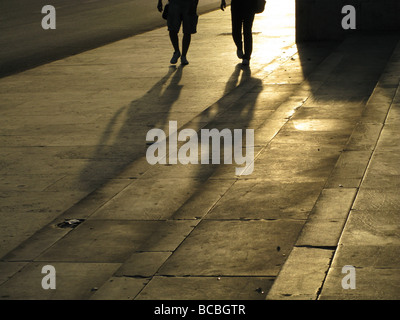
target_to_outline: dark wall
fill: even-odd
[[[325,40],[340,39],[350,33],[362,32],[366,33],[387,31],[388,32],[399,32],[400,28],[400,0],[296,0],[296,15],[297,41],[316,40]],[[356,22],[357,20],[356,30],[344,30],[341,23],[346,14],[342,14],[342,8],[346,5],[351,5],[355,7],[356,11]]]

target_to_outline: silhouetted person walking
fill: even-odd
[[[256,0],[232,0],[231,5],[232,34],[234,42],[237,48],[237,55],[239,59],[243,59],[242,62],[243,65],[249,65],[253,48],[253,43],[252,30],[255,14]],[[220,7],[223,12],[226,7],[226,0],[221,0],[221,5]],[[243,38],[242,35],[242,27],[243,29]],[[244,49],[243,46],[243,39],[244,41]]]
[[[184,65],[190,64],[189,63],[186,57],[188,52],[191,40],[191,35],[197,33],[197,27],[198,17],[197,12],[198,0],[169,0],[169,7],[167,21],[170,39],[174,49],[173,56],[171,60],[171,64],[176,64],[179,58],[181,57],[181,63]],[[178,34],[182,23],[183,25],[183,32],[184,34],[182,42],[182,54],[179,47],[179,39]],[[163,9],[162,0],[158,0],[158,9],[161,13]]]

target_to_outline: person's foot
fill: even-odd
[[[181,60],[182,65],[188,65],[189,63],[186,57],[187,56],[183,56],[182,55]]]
[[[170,62],[171,64],[175,64],[177,63],[180,56],[181,56],[180,52],[174,52],[173,57],[172,57]]]
[[[242,65],[247,66],[249,66],[250,62],[248,59],[243,59],[242,64]]]
[[[237,50],[237,56],[239,59],[243,59],[244,54],[243,51],[244,50],[238,49]]]

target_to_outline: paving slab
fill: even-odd
[[[267,300],[315,300],[318,294],[318,290],[324,280],[325,274],[320,272],[321,265],[328,269],[334,250],[330,249],[299,247],[295,247],[290,255],[290,256],[280,272],[279,276],[275,281],[267,296]]]
[[[325,285],[326,289],[323,290],[319,298],[321,300],[398,300],[400,290],[399,285],[400,280],[399,273],[399,269],[373,268],[370,267],[356,268],[356,289],[350,289],[344,290],[342,286],[342,280],[345,275],[342,272],[342,267],[338,268],[330,268],[329,279]]]
[[[69,261],[94,262],[123,263],[134,251],[173,251],[192,230],[195,226],[195,222],[191,221],[138,221],[132,220],[128,221],[120,220],[87,220],[39,256],[34,260],[41,261]]]
[[[149,279],[138,278],[124,277],[112,277],[99,288],[98,288],[90,298],[90,300],[133,300],[141,291],[148,283]]]
[[[332,267],[338,268],[347,265],[351,265],[359,268],[363,268],[365,264],[365,261],[368,261],[368,267],[379,269],[398,269],[399,264],[398,245],[396,244],[385,246],[381,246],[374,244],[367,244],[363,245],[353,244],[346,244],[342,243],[340,249],[335,256],[332,262]]]
[[[264,300],[267,293],[273,282],[273,278],[267,277],[172,277],[163,277],[155,276],[145,288],[134,300],[187,300],[189,296],[191,300],[224,300],[228,301],[243,300]]]
[[[347,143],[344,151],[359,151],[374,150],[377,140],[381,133],[383,125],[378,123],[367,123],[359,122],[356,126]]]
[[[2,223],[0,227],[2,237],[0,253],[2,257],[9,252],[9,248],[14,248],[24,241],[28,238],[44,225],[51,221],[54,216],[59,214],[68,209],[71,203],[77,202],[83,195],[74,191],[72,192],[57,193],[51,192],[24,192],[21,199],[21,192],[10,192],[2,193],[2,202],[0,210],[0,215]],[[19,212],[26,212],[26,219],[22,219]],[[21,232],[22,227],[25,231]]]
[[[367,169],[366,176],[363,182],[363,187],[371,189],[383,189],[398,188],[400,181],[400,170],[398,165],[400,162],[400,153],[395,153],[392,151],[385,151],[383,152],[375,152],[369,168]]]
[[[281,131],[279,136],[275,140],[276,143],[300,143],[309,146],[322,146],[322,145],[335,147],[344,145],[347,141],[353,130],[354,126],[353,122],[331,119],[314,119],[311,121],[306,119],[304,120],[290,120],[287,127],[286,127]]]
[[[307,220],[301,234],[296,242],[296,246],[323,247],[335,247],[337,244],[341,234],[356,195],[356,188],[339,188],[333,189],[325,188],[322,192]]]
[[[321,191],[325,181],[299,182],[289,182],[264,179],[243,179],[235,183],[224,196],[207,215],[205,219],[301,219],[306,219]],[[248,203],[252,204],[250,207]]]
[[[199,189],[204,181],[180,178],[174,178],[168,179],[168,175],[164,177],[166,178],[153,180],[151,179],[140,179],[136,180],[108,202],[93,214],[89,219],[136,220],[162,220],[171,219],[175,211]]]
[[[306,182],[326,180],[332,170],[340,155],[341,148],[326,146],[310,146],[306,145],[299,151],[298,144],[292,143],[280,143],[274,141],[266,148],[260,152],[255,161],[255,167],[254,172],[258,178],[269,178],[273,180],[287,181]],[[280,133],[274,139],[279,140]]]
[[[133,277],[145,278],[146,277],[151,278],[158,270],[163,264],[170,256],[173,252],[134,252],[124,263],[121,267],[115,274],[116,276]]]
[[[398,126],[396,126],[392,124],[386,124],[384,130],[382,130],[382,133],[377,146],[379,148],[384,148],[384,149],[389,151],[393,150],[394,151],[398,151],[399,149],[399,145],[396,141],[396,137],[399,131]]]
[[[389,189],[369,189],[361,187],[360,191],[356,199],[354,204],[353,209],[357,211],[363,211],[367,210],[378,211],[391,211],[395,212],[399,210],[400,206],[400,201],[397,190]]]
[[[203,184],[202,188],[190,197],[173,215],[174,219],[201,219],[205,217],[231,187],[235,183],[236,179],[218,179],[210,179]]]
[[[13,277],[3,284],[0,289],[0,297],[4,300],[73,300],[86,300],[117,270],[120,264],[94,263],[73,263],[51,262],[40,262],[36,263],[32,262],[28,264]],[[42,268],[47,265],[51,265],[55,268],[56,274],[56,289],[52,290],[45,290],[42,286],[42,280],[45,274],[42,274]]]
[[[327,188],[358,188],[361,183],[363,177],[372,154],[372,151],[346,151],[348,150],[342,152],[333,170],[330,175],[326,185]]]
[[[362,211],[358,210],[352,211],[346,224],[346,233],[343,234],[341,241],[348,245],[353,245],[358,243],[364,245],[388,246],[393,245],[398,245],[400,242],[400,232],[398,211],[383,211],[375,210],[371,209],[367,211]]]
[[[0,284],[2,284],[12,277],[13,276],[19,271],[23,268],[24,268],[27,263],[28,265],[28,262],[17,262],[13,263],[5,262],[0,262],[0,267],[1,265],[0,272]]]
[[[269,221],[265,220],[235,221],[215,221],[207,220],[200,223],[190,235],[158,271],[158,275],[181,276],[275,276],[291,249],[291,242],[297,238],[303,222],[296,220],[285,220]]]

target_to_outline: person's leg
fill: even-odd
[[[242,15],[240,11],[236,8],[235,7],[231,7],[231,11],[232,29],[232,36],[235,44],[237,48],[238,57],[241,58],[239,57],[240,51],[242,54],[243,50],[242,31]]]
[[[174,31],[170,31],[169,33],[171,42],[173,46],[174,50],[174,52],[170,62],[172,64],[176,64],[178,60],[181,55],[179,47],[179,40],[178,33]]]
[[[248,62],[251,58],[251,56],[253,49],[253,45],[252,28],[254,20],[254,14],[247,14],[244,19],[243,29],[244,43],[244,54],[243,59],[248,60]]]
[[[170,2],[170,6],[169,9],[167,22],[169,33],[170,40],[172,45],[174,49],[173,57],[171,59],[171,64],[176,64],[181,54],[179,46],[179,39],[178,35],[181,25],[180,12],[180,8],[176,3]]]
[[[182,56],[181,61],[183,65],[185,65],[189,64],[189,63],[186,57],[188,51],[190,46],[191,38],[191,34],[189,33],[185,33],[183,37],[182,46]]]
[[[175,52],[180,52],[179,43],[178,33],[174,31],[169,31],[170,40]]]
[[[183,37],[182,46],[182,56],[186,56],[190,46],[191,40],[191,34],[189,33],[185,33]]]
[[[192,33],[193,34],[197,33],[197,25],[198,21],[197,8],[198,0],[187,1],[184,8],[183,21],[183,31],[182,50],[182,54],[181,61],[183,65],[189,64],[186,57],[190,46]]]

